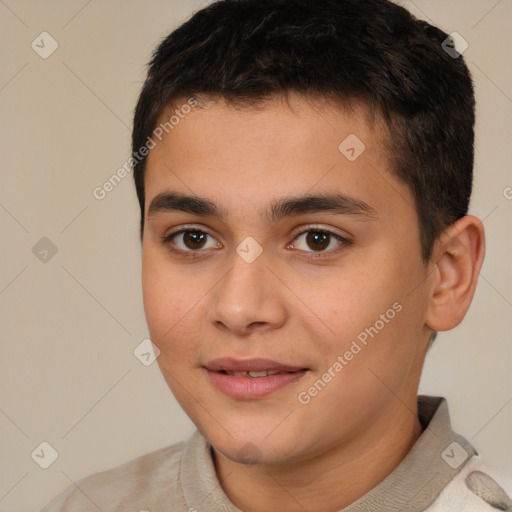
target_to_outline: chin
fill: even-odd
[[[286,440],[276,438],[271,440],[260,435],[252,437],[247,435],[240,437],[231,437],[224,432],[219,437],[207,435],[205,436],[219,454],[233,462],[247,466],[271,466],[291,463],[293,459],[298,458],[294,451],[297,447],[296,442],[287,447]]]
[[[224,457],[238,464],[246,466],[269,466],[278,465],[284,462],[289,462],[284,458],[275,454],[271,456],[267,453],[268,448],[249,441],[240,447],[223,447],[219,450],[216,446],[216,450]]]

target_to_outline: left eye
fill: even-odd
[[[179,242],[173,242],[173,244],[181,250],[186,252],[195,251],[202,249],[214,248],[219,246],[219,243],[214,243],[211,247],[205,246],[208,237],[212,238],[209,234],[199,230],[185,230],[171,234],[165,238],[165,242],[170,242],[175,239]]]
[[[338,243],[338,247],[344,243],[346,239],[332,232],[321,230],[307,230],[294,239],[294,246],[298,246],[297,241],[302,239],[307,245],[313,249],[312,251],[299,247],[300,250],[305,250],[308,252],[326,252],[325,249],[329,248],[334,239]]]

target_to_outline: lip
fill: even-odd
[[[240,360],[232,358],[222,358],[211,361],[204,365],[212,384],[221,392],[233,398],[243,400],[251,400],[266,397],[302,379],[310,369],[287,365],[268,359],[254,359]],[[239,372],[248,371],[278,371],[283,373],[261,377],[249,377],[226,375],[222,370]]]
[[[248,359],[244,360],[226,357],[213,360],[204,365],[205,368],[210,371],[219,371],[223,370],[228,371],[279,371],[296,372],[304,369],[304,367],[285,365],[272,360],[261,358]]]

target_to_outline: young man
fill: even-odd
[[[167,383],[198,430],[188,441],[147,454],[111,470],[90,476],[55,499],[43,511],[245,511],[487,511],[512,509],[511,499],[491,477],[470,442],[452,431],[445,399],[416,395],[425,355],[436,333],[459,325],[472,300],[484,255],[484,232],[480,220],[467,214],[472,185],[474,98],[470,73],[446,34],[387,0],[224,0],[206,7],[168,36],[156,50],[135,113],[132,162],[141,211],[144,306],[151,338],[160,353],[158,362]]]

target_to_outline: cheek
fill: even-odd
[[[152,340],[162,350],[161,344],[171,335],[173,326],[178,322],[180,315],[180,302],[177,297],[182,294],[181,283],[177,282],[177,278],[170,265],[166,265],[161,256],[150,248],[144,248],[142,256],[142,287],[145,316]]]
[[[341,272],[337,278],[330,281],[322,296],[314,295],[314,311],[320,313],[322,328],[318,333],[317,347],[331,364],[337,357],[349,350],[358,351],[358,347],[353,342],[359,345],[361,349],[353,359],[380,367],[396,364],[406,365],[415,349],[414,341],[422,322],[416,299],[405,291],[404,280],[397,277],[398,270],[388,263],[378,268],[366,265],[345,273]]]
[[[352,268],[348,271],[341,268],[336,270],[336,275],[325,281],[322,287],[311,291],[311,281],[305,281],[300,297],[304,297],[304,302],[308,307],[305,312],[304,318],[311,318],[311,323],[316,319],[319,329],[317,334],[328,339],[336,339],[340,344],[351,340],[367,327],[374,324],[381,314],[390,308],[396,298],[391,290],[384,285],[380,286],[375,277],[366,269],[360,270]]]
[[[166,286],[165,276],[160,276],[156,265],[147,257],[143,257],[142,276],[142,287],[144,308],[146,319],[152,338],[161,333],[164,328],[162,324],[164,317],[163,313],[164,309],[163,304],[169,300],[169,293]],[[154,338],[153,342],[157,342]]]
[[[197,286],[178,267],[173,267],[158,254],[153,256],[149,251],[143,255],[142,268],[142,283],[144,308],[146,320],[152,342],[160,349],[159,363],[169,369],[179,364],[183,366],[184,361],[197,352],[198,340],[202,339],[199,331],[202,327],[198,320],[205,317],[202,310],[204,304],[201,299],[205,292]]]

